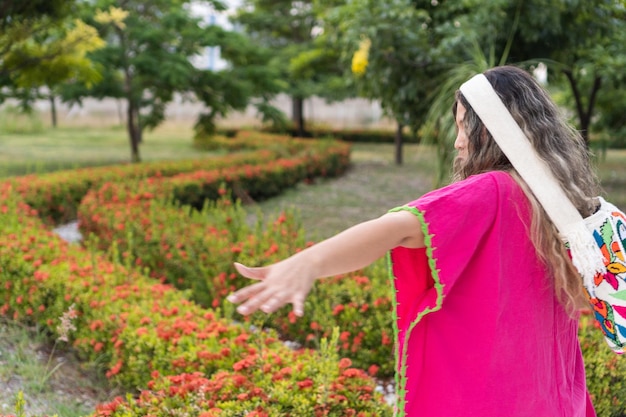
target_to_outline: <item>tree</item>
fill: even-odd
[[[579,128],[584,138],[588,142],[596,104],[602,85],[621,85],[623,70],[626,60],[626,6],[623,1],[605,0],[568,1],[568,7],[563,7],[560,1],[544,2],[537,1],[523,2],[521,23],[511,53],[511,59],[523,60],[534,59],[546,62],[550,68],[555,70],[555,81],[563,80],[568,87],[573,105],[569,105],[577,114]]]
[[[387,0],[383,1],[355,0],[340,8],[339,18],[333,22],[351,41],[355,59],[367,63],[359,81],[362,95],[381,100],[385,110],[399,122],[408,120],[419,129],[424,120],[425,109],[430,108],[428,129],[421,130],[431,135],[440,150],[440,166],[446,166],[451,154],[451,135],[439,135],[450,126],[449,106],[440,101],[444,95],[451,105],[454,89],[473,72],[486,69],[485,65],[500,65],[509,63],[526,66],[544,61],[564,76],[571,92],[582,131],[587,134],[592,119],[594,106],[600,86],[610,79],[613,86],[620,82],[625,57],[624,48],[626,32],[623,2],[608,0],[572,1],[565,7],[560,1],[526,0],[463,1]],[[356,46],[364,38],[368,48]],[[445,81],[455,77],[456,87]]]
[[[69,15],[74,3],[72,0],[32,0],[28,1],[20,0],[3,0],[0,6],[0,32],[4,32],[9,27],[14,26],[24,21],[34,21],[39,20],[45,17],[52,21],[62,20]]]
[[[231,67],[224,71],[214,72],[194,67],[190,59],[210,46],[220,46],[224,57],[236,57],[241,64],[247,60],[235,51],[248,51],[250,63],[255,64],[257,52],[247,47],[246,38],[214,25],[205,26],[200,18],[192,16],[189,0],[125,0],[123,9],[115,6],[118,2],[113,0],[98,0],[89,4],[85,11],[85,19],[90,18],[108,43],[106,47],[92,53],[91,58],[103,67],[103,81],[86,91],[73,91],[73,99],[79,102],[85,96],[118,98],[126,101],[126,121],[133,163],[140,161],[139,147],[144,129],[157,127],[164,119],[166,106],[177,93],[190,100],[201,99],[209,108],[209,113],[200,116],[197,127],[204,132],[214,130],[214,117],[231,109],[245,107],[254,89],[250,89],[251,79],[268,88],[267,78],[274,78],[253,65],[246,69]],[[224,5],[217,0],[205,2],[217,11],[224,10]]]
[[[302,1],[286,0],[246,0],[238,10],[235,20],[256,43],[271,50],[274,56],[267,64],[276,69],[284,81],[282,90],[290,96],[292,101],[292,119],[297,136],[307,136],[304,115],[304,102],[306,98],[316,95],[337,100],[354,94],[342,77],[343,71],[339,64],[337,51],[327,47],[327,41],[322,31],[322,17],[324,8],[316,8],[316,2],[309,0]]]
[[[396,134],[395,159],[397,164],[402,164],[403,128],[408,127],[416,135],[425,121],[430,99],[440,81],[442,63],[450,62],[449,50],[440,46],[442,37],[440,25],[446,24],[450,13],[449,9],[438,7],[434,1],[383,0],[357,0],[352,2],[340,4],[327,13],[325,31],[335,32],[336,48],[343,50],[343,58],[352,70],[355,83],[361,96],[379,101],[386,115],[394,119],[397,125]]]
[[[35,31],[28,37],[21,39],[12,33],[24,30],[21,24],[10,27],[4,34],[4,39],[12,38],[12,45],[2,57],[2,67],[6,74],[5,91],[0,98],[9,97],[19,98],[23,108],[28,110],[36,99],[44,98],[41,87],[47,87],[46,97],[51,101],[52,125],[56,127],[56,115],[55,98],[57,88],[68,81],[89,85],[100,80],[100,73],[91,60],[86,55],[90,52],[103,47],[104,43],[94,28],[77,19],[54,25],[46,25],[45,29]],[[30,29],[37,23],[31,23]]]
[[[98,81],[99,73],[90,60],[85,57],[87,53],[103,46],[103,41],[97,35],[94,29],[83,22],[72,18],[75,5],[73,1],[50,0],[17,1],[13,0],[4,0],[0,6],[0,103],[8,97],[18,98],[23,109],[29,110],[34,100],[41,97],[40,87],[47,86],[50,100],[54,105],[54,90],[61,84],[70,80],[86,83]],[[55,109],[53,104],[53,125],[55,122]]]

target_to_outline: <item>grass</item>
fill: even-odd
[[[607,151],[606,158],[597,162],[599,175],[601,180],[601,184],[608,200],[624,211],[626,208],[626,149],[614,150]]]
[[[94,370],[84,369],[80,362],[62,342],[51,346],[46,336],[40,329],[27,327],[10,321],[0,321],[0,405],[0,414],[14,414],[14,403],[20,390],[26,402],[26,415],[50,415],[55,414],[59,417],[73,417],[86,415],[94,411],[96,405],[112,399],[115,393]]]
[[[351,153],[352,167],[342,178],[318,181],[313,185],[301,184],[277,197],[250,207],[251,211],[256,208],[267,214],[290,208],[297,211],[309,239],[318,240],[326,238],[356,223],[378,217],[391,208],[404,204],[415,199],[433,188],[433,174],[436,168],[434,151],[426,147],[411,144],[404,147],[404,163],[401,167],[394,163],[393,145],[385,144],[354,144]]]
[[[354,144],[352,150],[353,167],[341,178],[317,181],[313,184],[302,184],[278,197],[248,206],[251,218],[259,211],[268,215],[287,208],[295,209],[299,213],[302,225],[309,239],[316,241],[325,238],[356,223],[382,215],[389,209],[415,199],[433,188],[436,157],[433,150],[423,146],[406,145],[404,149],[405,163],[400,167],[393,163],[393,145],[367,144]],[[58,349],[53,353],[43,334],[36,329],[26,328],[0,321],[0,413],[11,413],[17,388],[24,390],[29,415],[46,413],[70,417],[84,415],[94,410],[93,404],[112,398],[110,387],[91,372],[84,370],[70,351]],[[125,130],[121,127],[104,126],[100,127],[69,127],[12,133],[0,132],[0,176],[22,174],[28,172],[44,172],[56,169],[129,162],[130,152]],[[204,154],[191,148],[192,132],[190,125],[167,123],[154,131],[146,133],[140,152],[144,160],[174,159],[202,157]],[[623,209],[626,209],[626,150],[610,150],[604,159],[597,161],[598,169],[608,199]]]
[[[122,126],[106,126],[95,129],[80,126],[49,128],[41,132],[3,132],[0,123],[0,176],[21,175],[28,173],[36,173],[87,166],[104,165],[130,162],[130,147],[126,129]],[[154,131],[148,131],[144,133],[143,143],[140,147],[140,154],[143,161],[171,159],[194,158],[204,156],[192,147],[192,129],[191,124],[166,123]]]

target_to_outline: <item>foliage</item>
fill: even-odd
[[[117,7],[118,2],[113,0],[98,0],[87,4],[83,13],[86,20],[97,27],[102,37],[107,40],[107,46],[91,54],[91,58],[102,66],[103,72],[103,81],[89,89],[81,89],[74,86],[65,90],[66,99],[80,103],[85,96],[123,98],[127,105],[126,121],[131,151],[131,162],[140,161],[140,147],[144,130],[156,127],[164,120],[166,107],[178,93],[184,100],[198,100],[206,106],[206,113],[198,116],[197,131],[211,134],[215,129],[215,119],[234,109],[243,110],[254,96],[267,112],[267,96],[276,91],[275,75],[263,66],[266,52],[252,46],[246,37],[216,25],[207,25],[198,17],[193,16],[189,0],[135,0],[124,2],[123,7]],[[203,52],[208,47],[219,47],[221,55],[230,64],[227,68],[217,71],[194,66],[191,58]],[[226,7],[218,0],[210,0],[206,5],[219,12]]]
[[[254,392],[261,394],[266,390],[274,399],[270,406],[280,410],[292,410],[295,405],[307,410],[320,408],[334,415],[352,415],[353,410],[370,415],[389,415],[391,410],[374,391],[374,381],[362,371],[350,368],[349,361],[340,361],[334,352],[292,351],[279,341],[275,333],[225,321],[219,312],[203,309],[188,301],[189,293],[175,290],[120,264],[111,262],[96,251],[68,245],[51,233],[42,233],[43,225],[35,216],[36,212],[21,202],[9,183],[4,183],[1,190],[3,204],[0,211],[4,234],[0,235],[0,315],[47,327],[54,335],[59,331],[59,318],[73,305],[77,314],[74,323],[76,330],[69,335],[71,343],[85,359],[102,367],[108,378],[129,390],[145,387],[151,390],[162,376],[176,387],[165,392],[154,391],[156,398],[165,399],[163,406],[180,400],[190,387],[185,383],[196,379],[195,372],[217,382],[223,390],[218,398],[225,407],[238,407],[234,401],[256,401]],[[237,382],[250,381],[258,389],[244,398]],[[114,411],[124,404],[122,399],[99,411]],[[289,390],[296,384],[300,391]]]
[[[331,340],[324,340],[315,361],[309,361],[305,355],[276,351],[264,351],[251,355],[233,366],[234,371],[226,370],[219,371],[209,378],[198,372],[165,377],[156,376],[149,384],[150,389],[143,392],[137,400],[128,397],[126,401],[120,399],[98,407],[93,417],[151,415],[155,416],[186,415],[191,412],[201,411],[199,415],[204,417],[217,416],[273,416],[282,415],[305,416],[391,416],[391,410],[379,398],[376,402],[371,380],[363,371],[351,367],[350,359],[342,359],[337,363],[338,358],[334,348],[339,337],[336,330]]]
[[[320,31],[323,8],[317,9],[315,1],[273,0],[245,0],[239,8],[235,20],[255,42],[265,48],[271,48],[273,56],[266,64],[276,70],[283,82],[281,90],[287,93],[293,101],[292,121],[298,136],[306,136],[306,131],[303,110],[304,99],[314,95],[335,99],[345,98],[351,94],[341,77],[343,70],[339,67],[337,53],[333,48],[329,48],[323,33]]]
[[[188,160],[151,162],[139,165],[135,164],[84,168],[72,170],[59,171],[44,175],[30,175],[9,179],[27,202],[34,207],[45,221],[51,224],[75,219],[78,205],[89,189],[97,188],[106,182],[125,182],[129,180],[150,177],[167,177],[202,170],[210,171],[223,170],[228,167],[232,170],[245,165],[251,166],[260,165],[280,156],[319,154],[337,162],[335,165],[329,165],[328,173],[346,169],[348,148],[339,146],[339,152],[329,146],[330,142],[294,140],[290,138],[271,135],[254,135],[244,140],[247,133],[241,132],[242,141],[247,141],[247,149],[269,148],[262,150],[232,154],[217,158],[203,158]],[[300,158],[296,163],[311,169],[305,174],[312,177],[323,174],[321,170],[316,170],[314,162]],[[219,181],[213,183],[211,195],[215,196],[219,185]],[[285,177],[283,183],[292,184],[298,179]],[[200,207],[206,195],[195,195]],[[267,144],[271,142],[277,142],[272,145]]]
[[[57,19],[45,14],[38,15],[36,10],[48,10],[35,4],[32,9],[25,7],[20,10],[30,17],[21,20],[17,15],[3,25],[3,29],[0,33],[0,85],[4,87],[0,97],[0,102],[9,97],[17,98],[24,109],[30,110],[34,100],[44,97],[39,88],[48,87],[48,96],[54,97],[56,89],[65,82],[71,82],[88,85],[100,80],[100,73],[87,54],[104,46],[104,42],[98,35],[95,29],[78,19],[58,17],[65,8],[51,2],[49,12]]]
[[[0,417],[27,417],[27,415],[25,411],[26,401],[24,400],[24,396],[22,391],[20,391],[16,394],[15,399],[15,407],[14,405],[15,414],[4,416],[6,415],[0,415]],[[55,415],[51,417],[58,417]],[[35,416],[29,416],[32,417],[37,417]]]
[[[624,393],[624,375],[626,375],[626,363],[623,357],[614,353],[608,346],[598,325],[591,315],[586,314],[581,317],[579,335],[586,369],[587,385],[595,409],[598,416],[619,417],[626,415],[626,397]]]
[[[0,31],[4,31],[6,27],[18,21],[39,19],[44,17],[56,20],[65,18],[70,12],[75,1],[67,0],[32,0],[27,2],[20,0],[4,0],[0,7]]]
[[[104,204],[118,200],[118,204],[93,213],[114,221],[112,225],[120,239],[132,226],[135,233],[127,247],[113,245],[111,256],[116,250],[121,263],[113,262],[94,249],[95,242],[89,242],[86,249],[76,245],[67,245],[45,229],[35,210],[23,204],[13,185],[7,182],[1,187],[0,222],[0,314],[27,323],[37,323],[58,337],[62,317],[74,306],[78,314],[70,340],[85,360],[98,365],[109,378],[131,391],[138,388],[146,392],[142,396],[122,398],[100,407],[95,415],[140,415],[166,413],[166,407],[188,412],[218,413],[211,407],[221,409],[221,415],[238,415],[248,412],[301,415],[292,407],[302,407],[306,415],[325,412],[331,415],[386,415],[392,413],[373,392],[373,376],[384,372],[383,368],[362,370],[364,364],[386,360],[381,356],[390,344],[388,335],[390,302],[384,291],[386,268],[382,264],[362,273],[329,279],[319,283],[307,306],[312,321],[297,320],[286,311],[278,313],[276,322],[254,317],[249,322],[235,323],[232,308],[225,304],[222,311],[204,309],[189,301],[192,293],[178,290],[148,278],[144,258],[134,257],[134,250],[153,251],[162,260],[169,253],[183,266],[188,266],[204,255],[219,253],[247,263],[256,263],[282,257],[284,248],[302,243],[295,220],[288,215],[278,217],[265,228],[248,228],[237,206],[224,202],[206,208],[204,213],[174,210],[164,192],[162,204],[148,210],[146,203],[156,204],[160,195],[147,196],[143,189],[131,186],[123,192],[108,195]],[[600,415],[621,415],[626,402],[620,385],[624,372],[622,361],[605,346],[600,331],[587,325],[583,316],[580,338],[587,364],[588,385]],[[288,350],[273,331],[257,331],[266,324],[271,324],[282,333],[302,338],[313,347],[318,340],[330,339],[330,344],[319,343],[319,352]],[[159,233],[159,225],[170,234],[166,253],[147,236]],[[204,227],[210,225],[231,235],[233,241],[201,237],[214,233]],[[127,219],[122,202],[124,198],[137,209]],[[223,276],[227,286],[235,280],[226,270],[215,278]],[[193,251],[184,246],[193,238],[200,241]],[[236,240],[242,245],[233,253],[231,243]],[[112,189],[125,190],[121,185],[107,184]],[[162,181],[157,178],[148,178],[146,184]],[[127,182],[121,174],[117,181]],[[203,225],[202,213],[208,217]]]
[[[327,18],[328,29],[337,31],[335,37],[344,52],[346,67],[351,68],[350,62],[357,64],[356,84],[361,95],[368,98],[379,100],[386,114],[394,118],[399,124],[409,126],[415,130],[421,124],[426,107],[425,98],[434,85],[428,71],[426,52],[430,49],[424,28],[429,19],[429,15],[427,11],[409,7],[408,3],[398,2],[382,2],[365,0],[346,4],[328,13]]]
[[[622,46],[626,40],[626,8],[623,2],[616,1],[595,0],[569,2],[566,8],[559,2],[522,2],[522,18],[519,31],[511,53],[516,60],[531,59],[544,60],[554,72],[554,81],[565,83],[568,87],[569,100],[564,104],[577,115],[579,128],[586,139],[594,123],[595,107],[600,96],[610,92],[611,87],[623,90],[624,83],[623,68],[626,63],[626,55]],[[610,106],[603,106],[603,111],[620,112],[620,106],[612,110]]]
[[[456,2],[443,2],[396,0],[385,1],[360,0],[336,6],[327,13],[325,30],[330,32],[329,37],[342,52],[342,58],[347,68],[352,64],[354,82],[361,96],[379,101],[386,115],[392,117],[398,125],[396,144],[396,163],[402,163],[402,126],[408,126],[415,136],[425,121],[432,96],[442,81],[442,74],[447,69],[447,65],[457,61],[453,44],[455,34],[451,15],[465,6],[458,6]]]
[[[72,80],[90,83],[99,80],[99,74],[90,60],[86,58],[87,53],[103,47],[105,42],[97,35],[96,29],[79,20],[75,20],[69,25],[37,35],[32,38],[26,38],[20,44],[13,43],[11,50],[4,55],[3,59],[4,71],[11,71],[12,79],[17,87],[32,88],[41,85],[54,86],[66,80]],[[39,62],[36,66],[30,65],[32,61]],[[23,30],[15,25],[12,30]]]
[[[611,79],[604,79],[602,85],[602,94],[597,95],[596,107],[597,111],[593,121],[594,131],[589,139],[593,142],[596,137],[607,146],[613,148],[626,148],[626,118],[623,117],[626,112],[626,97],[623,86],[626,85],[626,78],[622,77],[615,80]]]
[[[566,7],[559,1],[532,0],[528,1],[500,0],[486,3],[474,0],[461,2],[418,0],[393,0],[381,1],[360,0],[328,7],[324,29],[336,48],[341,50],[344,65],[357,64],[354,79],[361,95],[381,102],[383,109],[401,125],[407,125],[416,131],[428,132],[439,148],[439,185],[446,176],[452,153],[449,124],[446,120],[455,87],[450,84],[450,71],[472,75],[473,71],[487,69],[483,64],[467,72],[467,63],[474,61],[478,53],[489,66],[511,63],[522,64],[527,68],[541,61],[548,63],[550,69],[565,75],[572,93],[566,104],[579,115],[579,124],[584,133],[589,127],[600,85],[609,84],[619,88],[623,83],[622,70],[626,56],[621,47],[624,43],[624,6],[618,2],[599,0],[587,2],[576,1]],[[606,105],[602,109],[619,116],[621,107]],[[444,93],[449,95],[445,106],[441,105]],[[430,127],[423,126],[427,119]],[[496,61],[495,56],[505,59]]]
[[[333,139],[339,140],[344,142],[367,143],[393,143],[395,139],[395,132],[391,130],[383,128],[379,129],[359,128],[335,128],[322,125],[314,125],[308,127],[308,133],[312,138]],[[194,146],[198,149],[210,150],[221,149],[234,150],[246,147],[242,142],[230,140],[237,135],[240,130],[236,128],[229,128],[227,129],[220,129],[215,137],[211,136],[198,136],[194,137]],[[408,135],[405,139],[405,143],[420,143],[421,137],[414,135]],[[265,128],[260,131],[274,134],[283,133],[283,129],[276,130],[269,128]],[[293,136],[297,136],[296,128],[286,127],[287,133]]]
[[[219,307],[228,293],[246,284],[247,280],[238,275],[233,267],[233,262],[255,265],[279,260],[306,247],[299,226],[290,213],[283,213],[261,233],[261,217],[253,227],[247,225],[245,210],[228,199],[206,204],[200,212],[179,209],[179,203],[169,204],[170,191],[163,185],[153,182],[153,186],[107,185],[98,191],[89,193],[83,200],[79,215],[82,234],[97,234],[99,244],[104,249],[114,246],[121,257],[119,262],[144,268],[151,276],[192,292],[193,300],[205,306]],[[370,370],[372,374],[391,375],[393,371],[391,321],[391,299],[386,278],[387,270],[382,262],[364,272],[351,274],[333,279],[322,280],[307,300],[307,316],[297,320],[286,308],[265,323],[279,330],[283,337],[307,347],[318,347],[320,338],[329,336],[332,329],[337,326],[341,332],[339,347],[341,355],[349,357],[360,367]],[[205,192],[193,188],[181,202],[188,203],[190,198]],[[269,183],[281,183],[277,176],[266,178],[264,189],[274,188]],[[294,177],[288,170],[283,175]],[[221,181],[219,177],[213,177],[215,182]],[[181,193],[175,193],[180,202]],[[202,176],[193,175],[198,181]],[[223,188],[219,193],[227,195]]]

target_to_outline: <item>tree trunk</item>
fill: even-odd
[[[55,128],[57,127],[57,113],[56,108],[55,97],[53,94],[49,94],[49,98],[51,109],[51,119],[52,127]]]
[[[403,125],[400,123],[398,123],[394,141],[395,145],[395,162],[398,166],[403,164]]]
[[[589,130],[597,93],[601,86],[601,77],[596,75],[590,93],[587,107],[585,110],[582,100],[581,94],[578,88],[578,84],[571,70],[568,69],[563,71],[567,78],[574,96],[580,125],[580,131],[587,147],[589,148]]]
[[[128,101],[127,116],[127,131],[128,131],[131,149],[131,162],[135,163],[140,162],[140,158],[139,147],[140,139],[139,135],[140,129],[138,125],[138,111],[135,104],[130,98]]]
[[[305,137],[306,132],[305,130],[305,126],[303,110],[304,104],[304,99],[299,97],[292,97],[292,119],[295,128],[296,136],[301,137]]]

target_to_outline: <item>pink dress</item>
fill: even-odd
[[[552,279],[536,255],[526,227],[530,222],[530,206],[521,188],[507,172],[495,171],[475,176],[429,193],[405,206],[393,210],[408,210],[420,218],[425,237],[426,249],[396,248],[390,252],[390,272],[395,289],[396,305],[397,415],[415,417],[589,417],[595,414],[587,393],[583,360],[577,336],[578,321],[567,314],[555,296]]]

